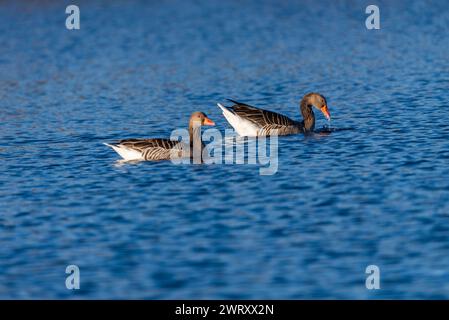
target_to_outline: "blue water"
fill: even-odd
[[[446,1],[377,1],[381,12],[381,30],[367,30],[365,8],[371,1],[198,1],[76,1],[81,11],[81,30],[65,30],[65,8],[70,1],[8,1],[0,3],[0,298],[144,298],[151,299],[200,298],[345,298],[449,298],[449,108],[449,11]],[[260,176],[258,165],[175,165],[169,162],[116,165],[118,155],[101,143],[123,138],[169,136],[172,129],[186,127],[191,111],[202,110],[223,130],[230,128],[215,104],[232,98],[299,118],[298,103],[303,94],[316,90],[327,97],[334,128],[353,128],[317,138],[299,135],[279,138],[279,172],[270,176]],[[77,264],[81,273],[81,290],[66,290],[66,265]],[[365,268],[374,263],[381,271],[380,290],[365,289]],[[317,114],[317,129],[328,123]]]

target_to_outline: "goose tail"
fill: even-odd
[[[106,143],[102,143],[105,145],[114,149],[115,146],[116,148],[116,146]]]
[[[115,152],[119,154],[123,159],[128,160],[141,160],[142,158],[142,153],[136,150],[120,145],[115,145],[106,143],[102,143],[105,145],[112,148]]]
[[[233,111],[232,113],[231,109],[228,108],[219,103],[217,103],[217,105],[223,112],[223,114],[229,113],[233,114]]]
[[[257,136],[258,129],[257,126],[252,123],[246,119],[243,118],[238,115],[232,111],[232,108],[227,108],[222,105],[219,103],[217,103],[218,107],[223,111],[224,116],[228,122],[240,136]]]

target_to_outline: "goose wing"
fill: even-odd
[[[127,139],[119,141],[115,146],[122,149],[139,153],[143,160],[166,160],[171,159],[174,151],[182,151],[182,147],[183,147],[179,141],[174,141],[167,139],[154,138],[152,139]]]
[[[274,112],[258,108],[242,103],[238,102],[234,100],[228,99],[230,101],[234,103],[234,105],[228,108],[233,113],[240,118],[248,121],[255,125],[259,128],[258,135],[269,135],[272,130],[277,130],[278,134],[280,135],[296,133],[300,132],[300,124],[297,122],[284,115]]]
[[[156,138],[153,138],[149,139],[127,139],[121,140],[117,143],[120,145],[126,146],[126,147],[141,151],[143,151],[149,148],[154,148],[171,149],[175,147],[179,144],[179,141],[173,141],[168,139]]]

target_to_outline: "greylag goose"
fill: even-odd
[[[261,109],[229,99],[228,100],[235,104],[231,107],[225,107],[219,103],[218,105],[222,110],[225,117],[240,136],[264,136],[269,135],[276,130],[278,135],[285,135],[301,133],[308,133],[313,132],[315,125],[315,116],[312,107],[319,109],[329,121],[330,115],[325,97],[318,93],[308,93],[302,99],[300,103],[300,110],[303,117],[303,121],[296,121],[291,119],[284,115],[277,113]]]
[[[206,125],[212,126],[216,124],[211,120],[202,112],[193,112],[189,121],[189,125],[190,145],[180,141],[174,141],[167,139],[158,138],[146,139],[126,139],[113,144],[104,144],[114,149],[124,160],[169,160],[175,158],[182,158],[189,157],[193,160],[196,155],[199,155],[198,159],[202,162],[202,152],[205,146],[201,139],[201,126]]]

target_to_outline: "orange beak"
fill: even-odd
[[[322,113],[323,113],[327,120],[330,120],[331,117],[328,109],[327,105],[325,105],[320,109]]]
[[[204,125],[213,126],[216,124],[210,119],[208,118],[205,118],[204,121]]]

